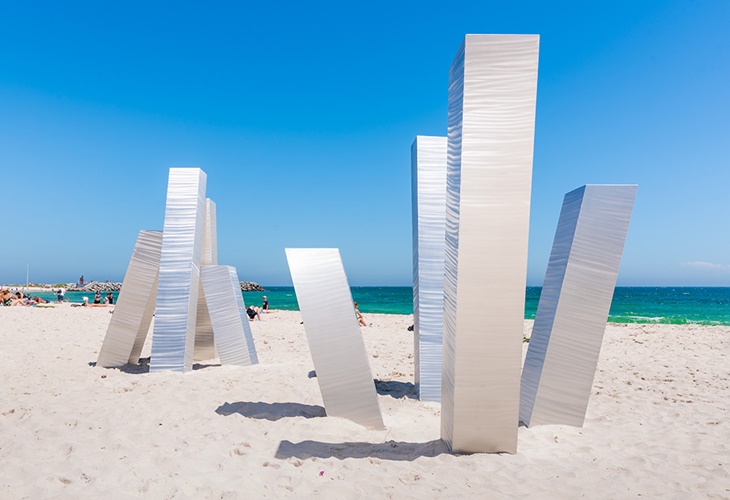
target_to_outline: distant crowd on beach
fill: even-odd
[[[0,306],[10,307],[11,306],[33,306],[39,304],[44,304],[50,302],[37,296],[31,296],[19,291],[15,293],[10,292],[7,288],[0,290]]]
[[[19,291],[13,293],[7,288],[3,288],[0,292],[0,307],[29,306],[33,306],[41,304],[49,304],[51,301]],[[84,295],[82,304],[72,304],[72,306],[92,306],[102,307],[110,305],[114,305],[114,298],[111,292],[107,293],[105,297],[102,298],[101,292],[96,291],[92,304],[89,303],[89,298]],[[69,302],[69,299],[65,297],[65,288],[54,289],[57,297],[57,303]]]

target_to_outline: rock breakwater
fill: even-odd
[[[266,291],[265,289],[256,283],[252,282],[240,282],[240,287],[242,292],[258,291],[262,292]]]
[[[122,282],[91,282],[83,285],[71,284],[66,288],[70,291],[93,292],[119,292],[122,287]],[[258,291],[262,292],[267,291],[258,284],[254,282],[240,282],[240,288],[242,292]]]

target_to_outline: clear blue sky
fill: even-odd
[[[0,7],[0,199],[2,203],[0,282],[24,282],[27,264],[32,282],[74,282],[82,273],[88,279],[122,280],[138,230],[162,228],[168,167],[199,166],[208,173],[208,196],[218,204],[219,262],[236,266],[241,278],[271,285],[290,285],[284,247],[339,247],[352,285],[410,285],[411,278],[410,146],[416,135],[446,134],[448,69],[466,33],[537,33],[541,39],[528,280],[530,285],[541,285],[564,193],[586,183],[638,183],[639,191],[619,278],[619,285],[730,285],[730,37],[730,1],[629,1],[605,2],[264,2],[4,2]]]

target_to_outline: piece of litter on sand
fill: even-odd
[[[323,476],[324,474],[324,470],[321,470],[319,473],[320,476]]]

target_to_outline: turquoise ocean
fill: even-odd
[[[609,315],[609,322],[624,323],[700,324],[705,325],[730,325],[730,287],[616,287]],[[359,308],[363,313],[412,314],[412,287],[352,287],[353,299],[359,303]],[[243,292],[244,301],[248,305],[262,305],[262,296],[266,295],[273,309],[298,310],[294,287],[268,287],[266,292]],[[526,291],[525,319],[534,319],[542,287],[528,287]],[[70,302],[81,303],[84,295],[93,303],[93,293],[66,292]],[[55,294],[40,292],[40,296],[48,300],[55,300]],[[326,295],[322,300],[327,301]],[[115,300],[118,293],[114,293]]]

